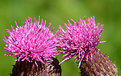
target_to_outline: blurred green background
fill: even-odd
[[[8,36],[7,31],[6,33],[5,29],[11,29],[10,25],[16,26],[15,25],[15,19],[20,27],[24,21],[29,17],[34,18],[34,17],[38,19],[38,15],[39,16],[45,20],[46,19],[48,24],[48,22],[52,22],[51,30],[53,27],[56,28],[54,32],[57,30],[59,25],[63,25],[61,26],[64,27],[64,23],[66,23],[68,19],[70,20],[71,18],[75,20],[78,20],[84,16],[87,18],[93,16],[95,16],[96,22],[101,22],[99,23],[104,24],[104,30],[102,34],[101,40],[105,40],[108,42],[101,44],[99,44],[98,48],[100,48],[102,52],[109,56],[110,59],[115,63],[118,68],[119,72],[119,75],[121,75],[121,32],[121,0],[0,0],[0,50],[1,48],[0,55],[0,76],[9,76],[12,70],[12,65],[16,64],[15,63],[15,58],[11,57],[4,56],[4,55],[6,52],[4,50],[5,43],[3,41],[4,36],[6,35]],[[80,72],[78,68],[77,69],[77,64],[73,64],[73,61],[74,59],[69,60],[69,61],[62,64],[62,76],[79,76]],[[58,56],[59,61],[63,60],[62,59],[61,56]]]

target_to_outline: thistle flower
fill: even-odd
[[[75,61],[78,60],[78,68],[80,68],[81,72],[81,76],[103,76],[101,75],[107,76],[111,76],[115,75],[116,76],[118,75],[118,71],[115,65],[115,64],[112,63],[107,56],[102,53],[101,52],[100,50],[95,47],[100,43],[106,42],[104,41],[100,41],[101,34],[103,30],[103,25],[102,25],[99,27],[100,24],[99,23],[96,25],[94,16],[88,19],[88,23],[87,24],[84,17],[82,21],[80,18],[79,22],[75,22],[75,21],[71,19],[71,22],[72,20],[73,24],[68,20],[68,24],[65,24],[66,28],[66,32],[60,25],[59,29],[56,34],[57,36],[58,42],[57,46],[60,47],[61,53],[66,54],[62,56],[66,58],[60,63],[60,64],[67,60],[71,59],[74,55],[75,57]]]
[[[5,49],[8,53],[4,55],[10,56],[17,57],[16,63],[21,63],[22,60],[24,62],[22,63],[27,63],[26,66],[28,63],[28,67],[30,67],[29,64],[32,64],[31,68],[34,64],[36,64],[37,68],[39,64],[37,63],[41,63],[44,67],[48,61],[52,61],[49,63],[53,62],[53,58],[57,55],[56,48],[57,39],[56,39],[54,34],[52,33],[53,29],[50,31],[49,28],[51,24],[51,23],[46,27],[45,28],[46,22],[47,21],[43,22],[43,18],[40,25],[39,22],[40,24],[40,16],[38,21],[35,20],[37,19],[34,19],[34,23],[33,23],[31,18],[27,18],[29,19],[27,20],[23,23],[23,26],[18,26],[18,25],[15,21],[15,23],[17,27],[15,30],[13,26],[11,26],[12,28],[12,33],[11,31],[7,29],[7,32],[11,35],[8,37],[6,36],[4,40],[7,43]],[[17,65],[18,64],[14,65],[17,66]],[[26,70],[25,74],[27,72]],[[24,66],[23,68],[25,68]]]
[[[94,51],[93,49],[100,43],[101,43],[105,41],[101,41],[99,40],[101,36],[101,33],[103,29],[103,25],[102,24],[99,29],[99,23],[98,22],[97,27],[95,23],[95,18],[93,17],[92,19],[92,17],[88,19],[88,23],[87,24],[84,17],[82,21],[80,18],[79,22],[75,22],[74,20],[71,19],[71,21],[73,21],[73,25],[68,19],[68,24],[65,24],[66,28],[66,31],[64,31],[64,30],[60,25],[59,29],[56,34],[58,35],[57,38],[58,40],[59,38],[58,45],[56,46],[61,47],[61,50],[65,50],[61,52],[66,55],[62,56],[65,57],[66,57],[61,63],[65,61],[65,60],[69,60],[70,59],[75,55],[76,55],[75,60],[75,62],[78,58],[79,64],[78,68],[79,66],[80,68],[80,65],[84,57],[86,57],[86,61],[87,59],[88,61],[89,51]],[[92,59],[92,56],[91,57]]]
[[[48,27],[45,27],[46,23],[46,20],[44,24],[42,19],[40,26],[39,24],[40,20],[40,17],[38,21],[34,20],[34,22],[33,24],[31,18],[27,18],[29,19],[24,22],[26,23],[23,23],[23,26],[18,26],[16,22],[16,24],[17,28],[15,30],[13,26],[11,26],[12,28],[12,32],[9,32],[11,31],[7,29],[7,32],[11,35],[8,37],[6,36],[4,41],[7,43],[5,49],[5,50],[9,52],[10,53],[4,54],[8,56],[18,57],[17,61],[23,60],[21,61],[28,60],[26,61],[31,62],[33,60],[37,61],[41,61],[44,65],[44,60],[51,60],[50,56],[51,57],[54,57],[56,54],[56,43],[57,41],[54,34],[53,35],[52,31],[49,31],[49,25],[50,27],[51,23],[49,23]]]

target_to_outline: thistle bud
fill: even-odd
[[[86,59],[84,58],[80,67],[81,72],[81,76],[118,76],[118,69],[117,69],[115,64],[113,64],[111,60],[105,55],[102,53],[101,52],[99,49],[95,49],[95,50],[92,54],[92,59],[90,54],[89,56],[88,59],[88,61],[84,60]]]
[[[23,61],[16,61],[16,63],[13,67],[13,68],[11,76],[61,76],[61,65],[60,67],[59,62],[56,58],[52,58],[52,61],[46,61],[45,64],[44,64],[39,61],[37,61],[35,65],[34,61],[32,62],[28,62],[27,60]]]

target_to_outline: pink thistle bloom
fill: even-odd
[[[4,55],[10,56],[17,57],[17,61],[22,61],[26,60],[30,62],[32,62],[34,59],[35,63],[37,61],[41,61],[44,65],[44,60],[51,60],[51,57],[54,57],[56,54],[56,43],[57,41],[54,34],[51,32],[54,30],[51,30],[50,32],[49,27],[51,24],[51,23],[46,27],[45,28],[46,22],[46,20],[44,24],[43,20],[42,18],[41,24],[39,24],[40,22],[40,16],[38,21],[35,20],[37,19],[34,19],[34,23],[33,23],[31,18],[27,18],[29,19],[24,22],[26,23],[23,23],[23,26],[18,26],[16,22],[15,23],[17,27],[15,30],[13,26],[11,26],[12,28],[12,33],[11,31],[7,29],[7,32],[11,35],[8,37],[6,36],[4,40],[7,44],[6,45],[5,50],[9,52],[10,53],[8,53]]]
[[[71,19],[71,22],[72,20],[73,24],[68,20],[68,24],[65,24],[66,28],[66,31],[64,31],[64,29],[60,26],[58,31],[56,32],[57,36],[58,41],[59,39],[57,46],[61,48],[60,50],[64,50],[61,52],[66,55],[63,55],[64,59],[65,58],[60,64],[67,60],[71,59],[72,57],[76,55],[74,63],[78,58],[79,66],[77,67],[80,67],[82,61],[85,56],[87,58],[84,60],[88,61],[89,54],[90,55],[91,55],[89,51],[93,52],[96,47],[99,43],[105,42],[106,41],[101,41],[99,40],[101,36],[101,32],[103,31],[103,26],[102,24],[99,29],[99,24],[100,26],[99,22],[96,27],[95,20],[95,19],[96,18],[92,17],[88,19],[88,23],[87,24],[84,17],[82,21],[80,18],[79,22],[75,22],[75,21]],[[92,55],[91,58],[93,58]]]

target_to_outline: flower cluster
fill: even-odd
[[[46,21],[44,22],[42,18],[41,24],[39,24],[40,22],[40,16],[38,21],[35,20],[37,19],[34,19],[34,23],[33,23],[31,18],[27,18],[29,19],[24,22],[26,23],[23,23],[23,26],[18,26],[16,22],[16,24],[17,28],[15,30],[13,26],[11,26],[12,28],[12,33],[11,31],[7,29],[7,32],[11,35],[8,37],[6,36],[4,40],[7,44],[6,45],[5,50],[9,52],[10,53],[5,54],[5,55],[17,57],[17,61],[22,61],[26,60],[30,62],[35,61],[41,61],[44,65],[44,60],[51,60],[51,57],[54,57],[56,54],[56,45],[57,39],[56,39],[54,34],[51,32],[54,30],[51,30],[50,32],[49,27],[51,24],[51,23],[46,27],[45,28],[46,22]]]
[[[105,41],[101,41],[99,40],[101,36],[101,32],[103,31],[103,26],[102,24],[99,29],[99,24],[100,26],[99,22],[96,27],[95,19],[96,18],[92,17],[88,19],[88,23],[87,24],[85,19],[84,17],[82,21],[80,18],[79,22],[75,22],[72,18],[71,21],[74,23],[71,23],[68,19],[68,24],[65,24],[66,28],[66,31],[64,31],[64,29],[60,26],[58,31],[56,33],[57,37],[55,37],[59,40],[57,46],[61,48],[60,50],[62,50],[62,53],[66,55],[64,55],[62,56],[66,58],[60,63],[60,64],[67,60],[71,59],[72,57],[76,55],[74,63],[78,58],[79,66],[77,67],[80,67],[82,61],[85,56],[86,60],[88,60],[89,51],[94,51],[95,47],[100,43],[104,42]]]
[[[79,67],[81,71],[81,75],[93,76],[94,75],[103,75],[107,76],[107,75],[111,76],[115,75],[116,76],[118,75],[118,70],[115,65],[115,64],[112,63],[109,58],[105,55],[98,49],[95,47],[100,43],[106,42],[104,41],[100,41],[101,34],[103,30],[103,25],[99,25],[101,24],[99,23],[96,25],[94,17],[88,18],[88,22],[84,19],[86,18],[80,19],[81,20],[75,22],[72,18],[70,23],[69,19],[68,22],[68,24],[65,24],[66,30],[64,30],[60,25],[55,35],[52,33],[53,29],[50,31],[49,28],[51,24],[51,23],[46,27],[45,28],[46,22],[46,20],[44,23],[43,18],[40,25],[40,16],[38,21],[37,22],[35,18],[33,23],[31,18],[28,18],[23,24],[23,26],[17,26],[19,25],[15,22],[17,28],[15,30],[13,26],[11,26],[12,30],[13,31],[11,31],[7,29],[7,33],[8,32],[10,36],[6,36],[4,40],[6,43],[5,49],[8,53],[4,55],[10,56],[17,57],[17,59],[16,63],[13,68],[11,76],[26,75],[38,76],[39,75],[45,76],[46,75],[61,76],[61,67],[59,64],[63,63],[65,61],[69,60],[73,57],[75,57],[74,63],[76,60],[78,63],[78,67]],[[63,57],[64,57],[63,61],[59,62],[55,57],[57,55],[62,53],[63,55],[64,53]],[[55,50],[59,49],[58,50],[58,51]]]

